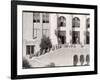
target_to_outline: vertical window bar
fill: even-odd
[[[31,54],[34,54],[34,46],[32,44],[31,49]]]
[[[27,45],[26,48],[26,55],[29,55],[30,53],[30,46]]]

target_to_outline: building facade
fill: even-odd
[[[32,12],[23,11],[23,55],[26,56],[24,55],[36,54],[40,49],[40,43],[43,36],[44,34],[47,37],[49,37],[53,46],[60,44],[65,45],[63,44],[74,45],[84,45],[82,46],[89,45],[90,43],[90,17],[89,15],[77,14],[70,14],[66,13],[68,14],[60,13],[54,13]]]

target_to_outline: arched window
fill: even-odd
[[[74,17],[76,18],[73,18],[72,23],[72,27],[80,27],[80,19],[78,17]]]
[[[74,66],[76,66],[78,62],[78,55],[74,55],[73,58],[73,62]]]
[[[64,16],[60,16],[58,19],[58,26],[61,27],[65,27],[66,25],[66,18]]]
[[[90,62],[90,57],[88,53],[86,56],[86,61],[88,66]]]
[[[84,55],[80,55],[80,62],[82,66],[84,63]]]
[[[87,18],[86,21],[86,28],[90,28],[90,18]]]

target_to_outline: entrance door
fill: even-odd
[[[86,44],[89,44],[90,42],[90,36],[88,35],[90,35],[88,31],[86,33]]]
[[[58,34],[59,42],[57,43],[65,44],[66,42],[66,31],[59,31]]]
[[[78,31],[72,31],[72,44],[79,44],[80,42],[80,32]]]

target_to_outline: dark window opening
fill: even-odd
[[[43,20],[43,23],[45,23],[45,20]]]
[[[64,23],[62,22],[61,21],[60,26],[64,26]]]
[[[34,45],[27,45],[26,48],[26,55],[34,54]]]
[[[30,46],[26,46],[26,54],[29,55],[30,53]]]
[[[49,13],[43,13],[42,17],[43,21],[41,22],[45,23],[49,23]]]
[[[58,27],[65,27],[66,25],[66,18],[64,16],[60,16],[58,19]]]
[[[37,20],[33,20],[34,24],[36,21]]]
[[[31,52],[33,55],[34,51],[34,46],[31,46]]]
[[[33,13],[33,22],[35,23],[39,23],[40,21],[40,13]]]
[[[66,42],[66,32],[64,31],[59,31],[58,34],[58,43],[63,44],[67,43]]]
[[[40,22],[39,18],[37,21],[38,22]]]
[[[73,28],[78,27],[80,27],[80,19],[78,17],[74,17],[76,18],[73,18],[72,22],[72,26]]]
[[[86,44],[90,44],[90,38],[88,30],[86,33]]]
[[[86,21],[86,28],[90,28],[90,19],[89,17]]]
[[[80,32],[78,31],[72,31],[72,44],[79,44],[80,42]]]

